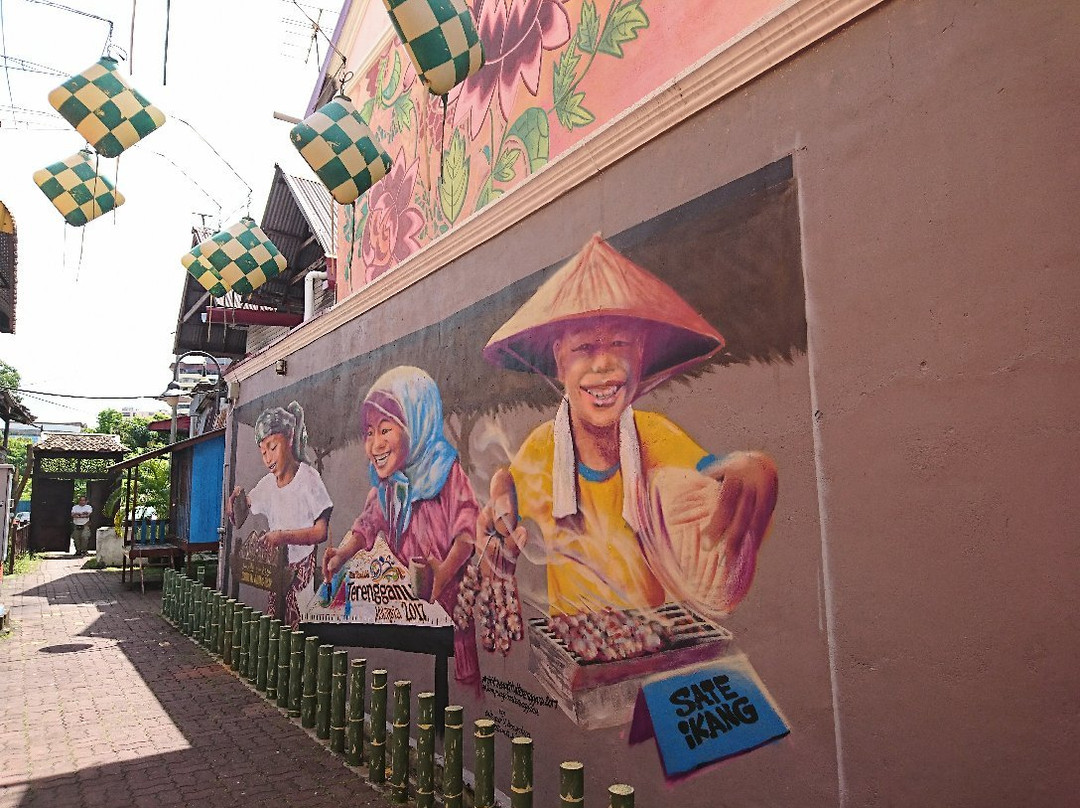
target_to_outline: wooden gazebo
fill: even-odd
[[[98,528],[109,523],[103,509],[120,476],[110,468],[124,457],[125,450],[118,435],[90,433],[49,433],[34,447],[33,490],[31,501],[32,518],[29,537],[29,550],[67,552],[70,542],[70,510],[74,502],[74,489],[76,480],[87,480],[87,498],[94,511],[90,522],[92,538]]]

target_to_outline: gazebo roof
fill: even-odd
[[[46,433],[35,448],[35,454],[50,453],[70,455],[82,453],[97,454],[122,455],[126,450],[118,435],[94,433]]]

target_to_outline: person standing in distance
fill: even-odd
[[[71,516],[73,525],[72,532],[72,539],[74,546],[75,557],[81,557],[86,555],[90,537],[90,527],[89,523],[93,508],[88,504],[85,496],[79,496],[77,503],[71,509]]]

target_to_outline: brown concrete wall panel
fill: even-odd
[[[737,361],[649,393],[640,408],[664,413],[709,448],[765,447],[780,469],[780,498],[753,588],[726,622],[791,725],[791,735],[668,786],[652,743],[629,746],[624,727],[579,731],[558,708],[531,717],[489,692],[482,701],[452,683],[470,718],[485,712],[536,731],[538,773],[578,754],[590,768],[590,801],[602,804],[605,783],[625,778],[647,802],[712,805],[1070,805],[1080,785],[1075,766],[1077,699],[1077,531],[1080,497],[1072,462],[1080,446],[1073,403],[1080,394],[1074,187],[1080,166],[1072,135],[1078,114],[1080,8],[1076,4],[894,3],[885,4],[649,144],[513,227],[341,328],[292,354],[285,380],[266,370],[244,381],[237,476],[251,483],[263,472],[249,427],[259,408],[306,396],[350,424],[390,342],[403,362],[437,365],[444,397],[463,396],[486,377],[458,379],[438,343],[458,339],[461,312],[480,301],[511,310],[594,232],[627,240],[627,252],[695,303],[694,280],[711,271],[747,282],[724,288],[739,301],[751,300],[762,274],[736,271],[794,246],[806,343],[784,359]],[[789,156],[798,238],[783,243],[702,241],[683,267],[668,266],[643,233],[670,210]],[[335,504],[330,536],[339,541],[367,492],[363,447],[322,417],[323,475]],[[475,488],[485,486],[494,466],[553,410],[517,405],[478,418],[467,446]],[[505,658],[481,659],[483,674],[543,693],[522,646]],[[753,310],[734,313],[768,331],[778,313]],[[542,591],[544,575],[522,563],[522,590]],[[420,681],[424,665],[399,652],[385,652]]]

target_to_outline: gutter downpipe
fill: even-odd
[[[315,285],[315,281],[326,281],[328,277],[327,271],[310,271],[304,278],[305,289],[304,300],[304,323],[313,318],[314,314],[314,307]]]

